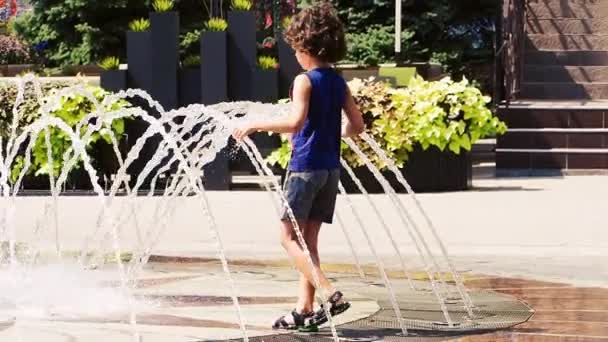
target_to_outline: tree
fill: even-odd
[[[109,55],[125,56],[125,33],[128,22],[136,17],[146,15],[150,0],[30,0],[32,10],[15,19],[14,28],[18,35],[30,44],[44,47],[49,66],[62,66],[88,64],[97,62],[101,57]]]

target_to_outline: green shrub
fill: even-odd
[[[222,18],[210,18],[205,24],[206,29],[209,31],[226,31],[228,24],[226,20]]]
[[[351,33],[347,33],[348,49],[345,61],[361,65],[368,65],[375,66],[379,64],[390,62],[394,62],[394,28],[389,26],[383,26],[375,25],[363,32]],[[420,48],[418,43],[414,39],[414,31],[404,31],[402,34],[402,51],[405,56],[411,56],[420,53]]]
[[[252,6],[252,2],[249,0],[232,0],[232,10],[239,11],[247,11],[251,10]]]
[[[129,28],[131,31],[138,32],[143,32],[147,31],[150,27],[150,20],[145,18],[139,18],[141,19],[136,19],[130,22],[129,24]]]
[[[154,0],[153,5],[152,5],[155,11],[158,12],[167,12],[173,10],[174,6],[174,4],[173,0]]]
[[[182,63],[183,66],[188,67],[193,67],[200,66],[201,62],[201,56],[197,55],[190,55],[185,57]]]
[[[14,19],[14,32],[29,46],[35,47],[36,52],[42,57],[46,67],[53,67],[92,64],[96,63],[105,56],[110,55],[124,57],[125,53],[125,37],[124,33],[128,28],[128,23],[132,18],[141,16],[148,12],[149,7],[142,1],[108,0],[77,0],[71,1],[27,0],[33,10],[24,12]]]
[[[261,69],[265,70],[276,69],[278,68],[278,62],[276,58],[271,56],[259,56],[258,59],[258,65]]]
[[[120,66],[120,61],[118,57],[106,57],[99,63],[99,67],[100,67],[105,70],[118,70]]]
[[[354,80],[348,83],[357,103],[362,111],[367,133],[375,139],[400,168],[407,162],[409,153],[418,146],[424,149],[434,146],[442,150],[448,149],[456,154],[471,150],[472,145],[481,138],[498,134],[503,134],[506,130],[506,125],[493,115],[488,106],[490,98],[482,95],[480,91],[465,79],[457,83],[447,77],[439,81],[426,81],[419,77],[414,77],[407,88],[393,89],[388,84],[371,80]],[[285,167],[289,160],[289,146],[285,140],[282,146],[270,155],[267,162]],[[386,166],[367,144],[361,144],[362,149],[375,165],[382,169]],[[365,164],[350,150],[344,146],[343,156],[352,166],[361,166]]]
[[[60,118],[74,129],[81,119],[94,110],[93,103],[83,96],[79,95],[62,96],[59,106],[52,111],[50,115]],[[6,96],[0,96],[0,135],[5,139],[10,133],[13,107],[17,93],[17,87],[12,84],[0,84],[0,93]],[[29,84],[26,88],[24,102],[18,109],[21,115],[17,130],[19,132],[40,117],[40,103],[34,91],[33,85]],[[63,166],[63,156],[66,151],[71,148],[71,140],[68,135],[56,128],[50,128],[54,175],[58,175]],[[37,138],[32,151],[32,164],[29,170],[29,174],[43,175],[48,173],[50,169],[48,163],[45,137],[42,132]],[[61,88],[74,85],[75,83],[47,83],[42,85],[43,98],[42,102],[44,102]],[[88,150],[98,143],[111,144],[110,137],[107,130],[94,133],[89,140],[85,142]],[[125,119],[116,119],[105,128],[114,132],[117,140],[121,142],[125,127]],[[14,181],[19,174],[24,163],[23,157],[21,156],[15,160],[10,177]],[[88,86],[87,89],[101,102],[109,93],[97,86]],[[130,107],[128,102],[121,100],[107,106],[104,110],[109,111]],[[86,124],[80,133],[83,137],[86,130]],[[76,166],[80,167],[81,163]]]

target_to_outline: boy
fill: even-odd
[[[315,267],[312,269],[299,243],[292,224],[285,210],[282,219],[281,242],[301,273],[299,296],[295,309],[289,314],[279,317],[273,324],[274,329],[296,329],[328,322],[323,308],[313,311],[315,289],[312,272],[317,272],[320,285],[329,296],[326,303],[332,315],[337,315],[348,309],[350,304],[343,299],[343,294],[333,287],[321,270],[317,245],[318,236],[322,223],[332,223],[340,174],[340,148],[341,138],[361,134],[364,128],[362,116],[343,78],[336,73],[332,65],[344,57],[346,50],[344,30],[335,10],[330,4],[323,2],[303,10],[295,16],[285,34],[285,38],[295,51],[298,62],[306,72],[295,78],[292,91],[293,111],[288,117],[273,121],[246,124],[233,132],[233,136],[238,142],[253,132],[262,131],[291,134],[292,154],[284,187],[286,197],[301,230]],[[341,110],[345,112],[348,122],[343,128]]]

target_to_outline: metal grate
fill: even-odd
[[[420,336],[431,337],[456,335],[489,331],[508,328],[527,321],[533,314],[533,310],[525,303],[507,295],[484,290],[473,290],[469,293],[476,307],[474,319],[469,318],[461,303],[455,301],[448,304],[449,313],[454,323],[452,327],[448,326],[433,294],[427,291],[412,291],[402,290],[396,291],[404,323],[411,336],[402,336],[400,326],[393,309],[385,293],[369,289],[378,300],[380,310],[368,317],[336,326],[340,336],[346,341],[413,341]],[[254,342],[333,342],[329,329],[322,329],[319,333],[313,334],[288,333],[248,338]],[[232,341],[237,342],[243,339],[237,339]]]

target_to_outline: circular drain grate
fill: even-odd
[[[533,311],[529,306],[513,297],[485,290],[476,290],[468,292],[475,306],[474,313],[476,317],[470,320],[461,301],[451,301],[447,305],[450,316],[453,322],[452,326],[448,325],[443,314],[432,293],[425,291],[400,290],[396,294],[404,321],[404,325],[411,335],[403,337],[398,320],[385,292],[369,289],[370,296],[377,298],[380,309],[375,313],[365,318],[336,326],[340,337],[346,341],[410,341],[417,336],[426,336],[430,342],[436,337],[438,341],[442,340],[441,336],[483,332],[509,328],[527,321],[533,315]],[[333,341],[330,331],[326,328],[315,334],[286,333],[272,335],[249,337],[251,342],[329,342]],[[242,338],[230,341],[242,341]]]

